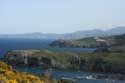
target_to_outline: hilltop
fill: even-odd
[[[66,47],[78,47],[87,48],[91,48],[106,47],[113,47],[111,46],[116,47],[117,45],[117,48],[120,44],[120,46],[124,46],[125,44],[125,34],[121,35],[107,36],[109,37],[105,36],[107,37],[90,37],[84,38],[73,40],[58,40],[54,41],[49,44],[51,46]]]

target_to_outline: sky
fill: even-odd
[[[76,31],[86,30],[95,29],[108,29],[119,26],[125,26],[125,0],[0,0],[0,34],[4,34],[31,33],[37,32],[46,33],[70,33]]]

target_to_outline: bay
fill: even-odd
[[[79,52],[89,51],[93,51],[96,49],[92,48],[64,48],[54,47],[50,47],[48,44],[54,40],[50,40],[36,39],[23,39],[7,38],[0,38],[0,58],[1,58],[9,51],[13,50],[28,49],[46,49],[58,51],[64,51]],[[77,77],[84,77],[92,75],[96,75],[97,73],[88,72],[78,71],[69,71],[57,70],[53,70],[51,73],[54,78],[59,79],[63,77],[66,78],[71,78],[76,80],[77,83],[111,83],[113,82],[112,81],[102,80],[95,80],[79,79],[75,79]],[[35,74],[40,74],[45,72],[48,70],[45,70],[37,68],[24,68],[20,67],[22,68],[15,68],[19,71],[23,72],[27,72]],[[125,83],[125,81],[115,81],[115,82],[112,83],[115,83]]]
[[[48,45],[49,43],[53,41],[54,40],[50,40],[36,39],[25,39],[11,38],[0,38],[0,57],[2,57],[9,51],[13,50],[28,49],[46,49],[60,51],[69,51],[73,52],[86,51],[93,51],[96,49],[90,48],[66,48],[52,47]]]

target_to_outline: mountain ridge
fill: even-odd
[[[70,33],[61,34],[53,33],[39,33],[41,32],[37,33],[33,33],[19,34],[2,34],[1,33],[0,38],[23,38],[38,39],[77,39],[87,37],[91,37],[102,36],[106,36],[117,35],[124,34],[125,32],[125,27],[117,27],[110,29],[106,30],[94,29],[92,30],[78,31]]]

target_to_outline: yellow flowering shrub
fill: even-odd
[[[5,83],[19,83],[15,80],[9,80]]]
[[[23,71],[23,73],[13,70],[12,67],[3,62],[0,61],[0,83],[57,83],[56,79],[54,82],[53,79],[51,77],[47,76],[39,76],[27,73],[24,73]]]
[[[0,68],[8,70],[12,70],[12,67],[1,61],[0,62]]]
[[[30,74],[26,73],[14,72],[16,71],[12,70],[11,66],[10,66],[5,63],[0,61],[0,83],[46,83],[40,79],[40,77]]]

